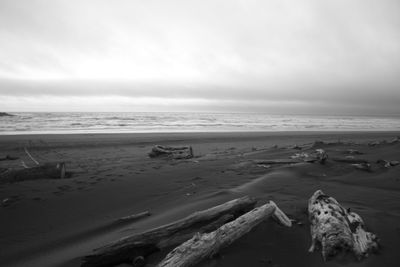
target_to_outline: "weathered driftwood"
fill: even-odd
[[[368,172],[372,172],[372,169],[370,164],[368,163],[359,163],[355,164],[350,164],[354,167],[359,170],[367,171]]]
[[[322,149],[316,149],[314,152],[310,153],[303,152],[299,153],[297,153],[289,158],[296,160],[313,163],[315,162],[319,162],[320,164],[324,164],[328,158],[328,156],[326,152]]]
[[[181,243],[189,239],[197,232],[209,232],[216,229],[228,221],[254,208],[256,200],[247,196],[224,203],[206,210],[195,212],[187,217],[172,223],[148,231],[123,238],[103,247],[96,249],[92,255],[84,256],[82,266],[108,266],[125,262],[131,262],[138,257],[145,257],[163,248],[170,247]]]
[[[122,217],[116,220],[118,221],[115,221],[119,223],[126,222],[130,222],[138,220],[142,218],[150,216],[152,214],[148,211],[144,211],[144,212],[139,213],[127,216]]]
[[[363,153],[357,150],[353,149],[349,149],[344,152],[351,155],[362,155]]]
[[[364,159],[360,159],[350,156],[346,156],[348,157],[340,158],[332,158],[332,160],[338,162],[354,164],[361,163],[368,163],[368,160]]]
[[[150,158],[162,156],[166,156],[170,157],[174,159],[185,159],[192,158],[193,156],[193,150],[191,146],[175,147],[156,145],[152,148],[152,149],[150,153],[148,154]]]
[[[9,155],[5,155],[7,156],[0,158],[0,161],[12,160],[16,160],[20,158],[16,157],[14,157]]]
[[[400,162],[395,160],[389,161],[381,159],[380,159],[376,161],[377,164],[382,167],[388,168],[399,165],[400,163]]]
[[[66,170],[65,163],[48,163],[41,165],[29,168],[19,169],[10,169],[7,171],[2,173],[0,177],[0,182],[14,182],[26,180],[49,179],[61,179],[65,178]]]
[[[38,161],[31,155],[26,147],[24,149],[25,152],[28,156],[36,165],[40,165]]]
[[[252,161],[256,164],[266,165],[271,164],[292,164],[304,162],[303,160],[295,159],[262,159],[258,160],[254,160]]]
[[[377,237],[372,233],[365,231],[364,223],[359,215],[344,208],[333,198],[324,194],[321,190],[317,190],[309,200],[308,207],[309,218],[311,225],[311,229],[312,244],[309,251],[313,252],[318,244],[322,246],[322,257],[326,260],[342,252],[350,251],[354,253],[358,259],[367,256],[369,252],[374,251],[378,248]]]
[[[250,231],[265,219],[274,215],[274,213],[279,214],[273,218],[279,219],[279,222],[289,227],[291,226],[291,222],[281,210],[272,201],[260,207],[256,208],[241,216],[235,220],[222,226],[215,231],[210,233],[201,234],[197,233],[193,238],[180,245],[167,255],[165,259],[157,266],[160,267],[183,267],[192,266],[207,258],[211,257],[219,251],[220,249],[229,245]]]
[[[315,157],[320,164],[324,164],[328,158],[328,154],[324,151],[326,150],[320,149],[316,149],[314,153]]]

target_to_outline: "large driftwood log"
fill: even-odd
[[[372,233],[366,232],[363,221],[359,215],[344,208],[333,198],[324,194],[321,190],[317,190],[309,200],[308,207],[309,218],[311,225],[311,229],[312,244],[309,251],[313,252],[318,244],[322,247],[322,255],[325,260],[329,259],[342,252],[352,251],[358,259],[368,256],[369,252],[374,251],[378,248],[377,237]]]
[[[16,170],[10,169],[7,171],[2,173],[0,177],[0,182],[14,182],[26,180],[49,179],[61,179],[65,178],[66,170],[65,163],[49,163],[29,168],[19,169]]]
[[[96,249],[92,255],[84,256],[82,266],[110,266],[125,262],[131,262],[138,257],[145,257],[163,248],[170,247],[181,243],[189,239],[197,232],[208,232],[213,231],[228,221],[239,216],[255,207],[256,200],[247,196],[224,203],[206,210],[195,212],[187,217],[172,223],[148,231],[123,238],[103,247]]]
[[[174,159],[185,159],[192,158],[193,156],[193,150],[191,146],[175,147],[163,146],[159,145],[155,145],[152,149],[153,150],[149,153],[149,157],[154,158],[152,157],[166,156],[170,157]]]
[[[272,216],[275,214],[274,218],[278,219],[281,223],[289,227],[291,226],[291,222],[282,211],[281,212],[274,202],[270,202],[260,207],[256,208],[241,216],[235,220],[222,226],[215,231],[210,233],[201,234],[197,233],[194,237],[176,248],[166,256],[166,257],[157,267],[186,267],[195,265],[204,259],[208,258],[217,253],[220,249],[229,245],[250,231],[261,222],[267,218]]]

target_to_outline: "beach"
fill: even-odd
[[[39,163],[52,162],[65,162],[68,175],[65,179],[43,179],[0,184],[0,221],[1,235],[0,266],[80,266],[82,256],[90,254],[92,250],[122,237],[147,230],[182,218],[196,211],[208,208],[245,195],[257,198],[259,205],[272,200],[295,222],[291,228],[286,228],[268,220],[260,224],[249,233],[221,251],[218,257],[202,262],[201,266],[398,266],[400,259],[398,251],[400,244],[400,165],[387,167],[378,165],[377,160],[400,161],[400,142],[392,142],[400,133],[395,131],[375,132],[297,132],[142,133],[0,135],[0,158],[10,155],[19,159],[0,161],[0,168],[21,168],[22,161],[31,168],[36,164],[27,154],[25,150]],[[307,201],[318,188],[334,197],[344,206],[360,214],[368,230],[377,234],[381,246],[378,254],[373,254],[360,262],[349,258],[324,262],[320,252],[308,253],[311,241],[307,211]],[[314,163],[266,165],[254,164],[255,159],[277,159],[288,158],[302,151],[310,151],[323,148],[330,157],[325,165]],[[149,158],[148,154],[155,144],[173,146],[191,145],[195,156],[190,159]],[[334,162],[331,157],[345,156],[350,149],[361,152],[356,157],[365,159],[372,164],[372,172],[360,170],[347,163]],[[128,224],[115,224],[118,218],[148,210],[152,215]],[[147,260],[152,267],[169,251],[154,254]]]

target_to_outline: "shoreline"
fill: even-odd
[[[194,131],[190,130],[184,131],[180,130],[172,131],[156,131],[158,130],[150,131],[129,131],[131,130],[123,131],[103,131],[105,132],[94,131],[92,132],[83,130],[83,131],[70,132],[66,131],[38,131],[23,133],[25,132],[14,132],[8,133],[0,132],[0,136],[24,136],[47,135],[103,135],[126,134],[139,134],[137,135],[146,134],[202,134],[206,133],[211,134],[226,134],[233,133],[231,134],[250,133],[260,134],[263,133],[298,133],[296,134],[305,133],[371,133],[377,133],[396,132],[400,132],[400,129],[396,128],[391,129],[347,129],[340,129],[336,130],[332,129],[314,130],[234,130],[230,129],[224,130],[209,130],[211,129],[200,131],[198,130]]]

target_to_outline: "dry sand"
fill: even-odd
[[[243,195],[258,197],[260,204],[272,199],[290,217],[299,221],[291,228],[285,228],[267,220],[248,234],[221,252],[217,258],[203,262],[202,266],[400,266],[400,166],[383,168],[374,163],[379,159],[400,160],[400,143],[368,146],[368,142],[376,140],[391,140],[399,134],[395,132],[379,133],[341,133],[291,132],[287,133],[202,133],[47,135],[0,136],[0,158],[10,155],[21,158],[14,161],[0,161],[0,168],[21,168],[21,159],[29,166],[34,165],[22,148],[27,147],[34,158],[40,162],[64,161],[72,175],[70,179],[25,181],[11,184],[0,183],[0,200],[8,199],[0,208],[0,266],[79,266],[81,256],[89,253],[93,249],[123,236],[142,231],[179,219],[197,210],[210,207]],[[362,216],[369,230],[378,235],[382,246],[380,252],[360,262],[348,257],[344,259],[324,262],[319,252],[307,253],[311,241],[306,211],[308,199],[316,189],[321,189]],[[358,170],[346,163],[339,163],[328,160],[327,165],[313,164],[279,165],[268,168],[250,163],[252,159],[269,159],[286,158],[299,152],[293,145],[310,144],[318,139],[334,144],[321,144],[316,147],[325,149],[330,156],[346,156],[345,149],[357,149],[365,154],[354,156],[372,161],[373,172]],[[189,160],[149,159],[147,155],[153,144],[170,145],[192,145],[196,158]],[[115,219],[147,210],[153,215],[134,223],[122,224],[113,223]],[[150,259],[150,264],[164,255],[160,254]]]

